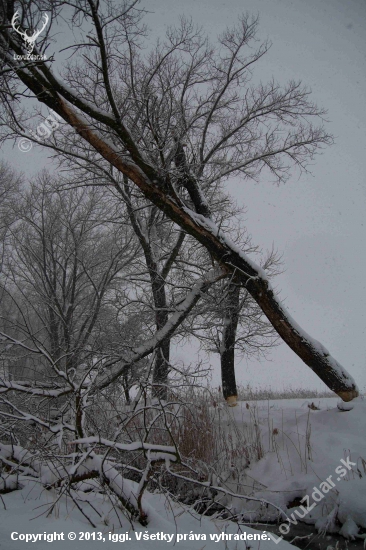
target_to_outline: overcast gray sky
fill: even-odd
[[[313,336],[320,340],[351,373],[362,388],[366,386],[366,160],[366,113],[365,104],[366,82],[366,0],[176,0],[151,0],[143,3],[153,12],[149,17],[149,22],[156,35],[162,33],[165,25],[183,13],[191,16],[196,23],[205,27],[212,38],[227,25],[234,23],[241,12],[246,11],[260,16],[259,36],[270,39],[273,45],[269,53],[260,61],[258,74],[263,80],[273,76],[281,82],[299,78],[313,89],[313,100],[328,109],[329,129],[335,136],[336,143],[315,160],[311,175],[296,176],[280,188],[265,181],[258,184],[237,180],[229,186],[239,203],[247,206],[247,226],[256,244],[268,249],[274,244],[283,255],[285,273],[276,279],[276,283],[287,306],[297,321]],[[287,346],[282,345],[272,353],[272,363],[242,362],[236,372],[241,383],[266,384],[280,388],[284,385],[322,387],[320,382]]]
[[[247,208],[247,226],[254,243],[269,249],[273,244],[283,255],[285,273],[275,280],[286,305],[299,324],[314,337],[321,341],[355,378],[361,388],[366,387],[366,222],[365,218],[366,206],[366,111],[365,106],[366,84],[366,0],[145,0],[141,4],[150,11],[147,21],[155,36],[161,35],[168,24],[174,23],[180,14],[191,15],[196,23],[205,27],[212,39],[228,25],[236,22],[238,14],[247,11],[260,16],[259,38],[271,40],[273,44],[268,54],[259,62],[257,75],[264,80],[274,77],[282,83],[292,78],[299,79],[312,88],[314,101],[328,109],[328,128],[335,136],[335,144],[316,159],[311,175],[295,176],[285,185],[277,187],[264,180],[259,183],[232,181],[230,189],[238,202]],[[289,386],[322,387],[320,381],[284,344],[272,352],[271,362],[242,362],[237,369],[239,382],[276,387]],[[0,154],[29,175],[46,163],[46,153],[33,148],[30,153],[22,153],[6,145]],[[213,381],[219,383],[218,368]]]

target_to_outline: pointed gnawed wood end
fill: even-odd
[[[237,395],[233,395],[235,396],[230,396],[226,398],[226,401],[228,406],[231,407],[237,406]]]
[[[348,402],[353,400],[354,399],[359,396],[359,393],[357,389],[353,389],[353,390],[340,391],[336,392],[337,394],[344,402]]]

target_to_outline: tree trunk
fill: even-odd
[[[230,282],[227,289],[227,293],[225,309],[224,326],[220,350],[221,368],[222,388],[224,397],[230,407],[237,405],[237,390],[235,374],[235,353],[236,333],[238,324],[239,316],[240,285],[234,282]]]
[[[131,201],[131,196],[129,188],[128,177],[124,174],[124,200],[126,204],[131,223],[143,251],[150,279],[155,311],[155,319],[157,331],[161,330],[166,324],[169,318],[168,311],[165,287],[165,273],[161,274],[158,263],[155,258],[153,247],[142,228],[141,221],[135,211]],[[170,351],[170,338],[166,338],[156,350],[156,356],[153,374],[153,395],[161,399],[166,400],[167,396],[167,386],[169,369]]]
[[[160,399],[167,400],[167,387],[169,370],[170,350],[170,338],[168,338],[156,349],[156,356],[153,374],[153,395]],[[165,281],[157,272],[157,265],[154,270],[149,268],[150,274],[152,281],[152,291],[156,315],[156,325],[157,331],[161,330],[166,324],[169,318],[168,311],[165,288]]]

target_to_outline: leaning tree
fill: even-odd
[[[292,168],[306,169],[307,164],[322,147],[332,141],[322,125],[323,111],[312,102],[308,88],[293,80],[282,86],[273,79],[264,84],[253,79],[253,69],[268,49],[268,43],[256,44],[257,20],[243,15],[235,27],[225,30],[214,45],[188,20],[182,18],[178,27],[168,28],[165,38],[153,46],[142,48],[146,32],[143,22],[143,14],[135,1],[120,2],[87,0],[81,2],[50,0],[8,3],[3,0],[0,39],[2,62],[2,113],[6,137],[22,136],[34,139],[26,130],[30,114],[23,97],[29,97],[52,110],[67,123],[68,139],[58,143],[57,131],[45,145],[91,166],[98,164],[105,173],[118,173],[138,188],[141,195],[204,248],[213,267],[204,278],[196,283],[158,331],[153,345],[160,347],[214,279],[227,278],[234,286],[228,297],[234,312],[238,303],[237,287],[244,287],[259,306],[279,335],[302,360],[335,392],[346,402],[359,395],[354,380],[320,343],[308,335],[291,317],[270,285],[266,272],[250,259],[230,238],[230,234],[216,222],[212,206],[217,189],[223,191],[225,180],[235,176],[238,180],[257,179],[264,173],[271,174],[276,182],[287,181]],[[69,47],[73,54],[61,70],[57,62],[57,54],[44,60],[58,34],[51,35],[63,13],[73,22],[75,40]],[[15,8],[22,9],[22,15],[18,19],[19,29],[36,28],[43,9],[51,13],[51,24],[29,58],[22,36],[13,31],[11,23]],[[102,385],[119,376],[121,371],[112,368]],[[231,333],[235,333],[236,316],[230,316],[233,322]],[[117,182],[116,191],[122,193],[122,186]]]

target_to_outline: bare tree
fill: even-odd
[[[127,333],[122,341],[109,342],[107,353],[103,336],[104,324],[111,324],[113,317],[112,312],[106,308],[107,298],[114,294],[115,287],[127,279],[137,251],[133,233],[120,215],[120,224],[109,224],[105,220],[104,212],[110,205],[97,189],[80,189],[67,192],[58,191],[56,182],[45,173],[20,200],[20,194],[13,210],[15,220],[9,241],[10,250],[5,267],[6,279],[1,292],[11,301],[12,311],[10,318],[2,308],[2,318],[7,327],[1,332],[7,350],[11,347],[22,351],[23,361],[21,372],[15,368],[9,369],[10,380],[39,381],[46,379],[51,388],[67,385],[76,402],[68,401],[67,405],[75,414],[78,435],[82,436],[82,414],[79,404],[81,397],[75,389],[93,369],[98,370],[106,359],[128,348]]]
[[[10,166],[0,161],[0,276],[1,276],[3,261],[4,261],[5,247],[9,230],[15,217],[12,214],[12,209],[9,207],[16,198],[19,191],[20,179],[10,167]]]
[[[0,45],[4,62],[3,79],[4,121],[10,129],[7,134],[25,135],[25,116],[17,107],[16,100],[21,99],[24,84],[32,97],[56,112],[76,133],[71,132],[68,144],[58,144],[56,135],[48,145],[78,159],[79,163],[100,163],[106,172],[115,169],[134,183],[148,200],[202,245],[227,276],[244,286],[260,307],[280,336],[317,375],[344,400],[352,400],[358,393],[355,382],[320,343],[313,339],[295,323],[273,290],[264,271],[236,246],[212,217],[211,202],[226,178],[236,175],[244,179],[258,179],[264,169],[278,182],[286,181],[293,166],[303,170],[318,151],[332,140],[321,124],[324,112],[312,102],[309,90],[299,82],[292,81],[282,87],[273,80],[266,84],[252,82],[252,69],[269,48],[266,42],[253,49],[258,20],[243,15],[236,27],[224,31],[214,48],[189,20],[182,19],[178,27],[168,29],[165,40],[143,54],[139,47],[145,31],[135,1],[116,5],[111,1],[98,2],[88,0],[81,5],[70,2],[31,2],[24,6],[24,20],[36,19],[39,7],[53,9],[53,24],[57,24],[59,9],[70,5],[74,10],[74,22],[85,39],[72,45],[74,61],[63,70],[63,78],[58,77],[48,61],[19,60],[14,57],[25,55],[24,43],[9,27],[7,10],[3,9]],[[39,54],[44,53],[49,40],[46,35],[39,43]]]
[[[134,205],[128,180],[125,176],[122,193],[126,204],[131,224],[137,236],[143,251],[151,285],[151,291],[154,303],[156,326],[157,331],[162,329],[169,319],[169,307],[166,286],[166,281],[185,238],[185,232],[179,231],[176,238],[174,233],[169,235],[169,230],[164,229],[164,215],[154,206],[144,206],[145,214]],[[165,399],[167,398],[167,387],[170,357],[170,340],[166,339],[156,351],[153,379],[155,394]],[[163,239],[158,237],[159,232],[163,234]],[[165,237],[166,242],[162,244]],[[164,261],[160,261],[163,256]]]
[[[142,497],[152,465],[167,458],[176,461],[180,455],[170,436],[170,424],[176,421],[176,403],[159,406],[159,402],[140,407],[149,387],[150,365],[142,360],[153,354],[176,330],[208,288],[223,276],[221,270],[213,270],[202,280],[198,280],[190,291],[171,313],[165,325],[150,338],[144,338],[144,315],[134,315],[131,295],[139,296],[134,285],[139,247],[127,213],[123,218],[120,205],[100,189],[84,187],[62,190],[63,183],[71,187],[73,183],[51,178],[45,173],[26,190],[18,190],[17,201],[8,205],[13,220],[9,232],[2,290],[0,340],[0,359],[6,363],[0,374],[0,432],[1,436],[0,455],[10,473],[4,478],[0,475],[0,493],[18,488],[18,475],[25,471],[44,485],[59,490],[59,497],[66,493],[85,516],[90,519],[75,499],[73,484],[96,477],[107,492],[119,518],[120,511],[145,525],[147,521],[146,508],[142,504]],[[134,463],[145,462],[143,470],[123,464],[123,470],[141,474],[140,484],[135,485],[115,468],[115,463],[94,450],[101,445],[126,453],[147,453],[147,461],[135,456]],[[121,389],[125,378],[137,366],[142,367],[138,395],[132,408],[126,414]],[[150,440],[163,431],[162,443]],[[114,209],[119,206],[118,221]]]
[[[188,289],[194,284],[193,273],[202,277],[209,257],[206,251],[193,240],[183,231],[175,226],[166,216],[132,188],[125,177],[120,191],[120,195],[127,208],[131,223],[142,249],[148,277],[150,282],[152,303],[151,307],[155,313],[156,330],[160,330],[168,320],[169,313],[181,296],[182,290]],[[232,346],[238,345],[245,340],[246,347],[244,355],[250,356],[254,349],[263,351],[274,344],[274,331],[255,302],[250,300],[247,292],[243,292],[243,296],[237,306],[241,326],[245,335],[236,338],[235,331]],[[223,297],[226,293],[225,287],[215,285],[206,296],[216,295],[216,299],[221,305],[214,304],[215,300],[202,300],[198,310],[193,310],[184,326],[179,330],[177,336],[181,338],[187,332],[202,340],[216,340],[208,330],[208,326],[217,326],[221,324]],[[168,388],[168,373],[174,366],[170,359],[171,339],[166,339],[156,352],[153,376],[154,392],[161,398],[166,399]],[[228,362],[225,352],[220,353],[222,365],[222,384],[225,398],[234,404],[237,393],[234,370],[234,349]],[[214,214],[216,220],[221,226],[229,223],[234,226],[238,212],[224,195],[221,200],[217,199]],[[236,241],[244,250],[253,252],[257,249],[251,245],[249,237],[245,231],[238,231]],[[276,262],[276,255],[272,252],[265,262],[268,268]],[[139,274],[142,286],[145,271],[142,265]],[[202,318],[205,310],[204,321],[196,328],[197,318]],[[215,351],[223,350],[224,346],[220,344]],[[206,346],[207,350],[212,351],[212,346]],[[114,184],[117,188],[120,184],[114,180]],[[231,323],[225,320],[225,326]],[[149,292],[146,300],[150,301]],[[226,202],[226,208],[221,208]]]

